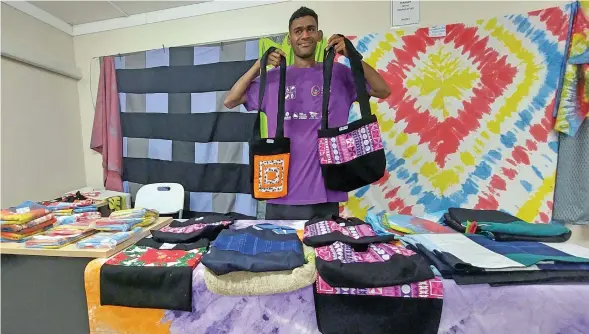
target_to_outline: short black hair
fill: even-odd
[[[307,16],[310,16],[314,18],[318,25],[318,16],[315,11],[309,8],[303,6],[296,10],[291,16],[289,20],[289,30],[294,20],[300,18]]]

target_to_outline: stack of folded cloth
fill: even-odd
[[[115,248],[119,244],[127,240],[133,236],[137,232],[141,231],[141,228],[137,227],[132,230],[127,232],[100,232],[82,240],[76,243],[76,247],[82,249],[99,249],[104,248],[108,249]]]
[[[168,228],[163,228],[159,231],[151,231],[153,236],[145,238],[128,248],[107,260],[101,268],[100,281],[100,296],[102,305],[112,305],[134,307],[192,311],[192,277],[193,271],[200,261],[202,256],[207,250],[210,240],[214,240],[217,235],[232,224],[233,220],[224,216],[208,216],[191,219],[186,221],[173,221]]]
[[[211,252],[215,252],[210,258],[207,254],[206,263],[203,259],[204,266],[211,265],[211,269],[207,268],[204,274],[205,283],[211,292],[222,295],[239,296],[245,296],[264,295],[290,292],[313,284],[316,280],[315,253],[313,248],[302,245],[304,255],[303,264],[298,266],[300,262],[278,263],[279,268],[267,260],[274,261],[282,256],[300,259],[298,251],[300,240],[296,230],[286,227],[263,223],[245,229],[225,232],[213,243]],[[224,259],[218,255],[233,252],[225,242],[229,236],[232,245],[240,240],[248,240],[238,252],[242,262],[237,261],[237,269],[234,262],[230,268],[226,268],[226,264],[215,262],[215,257]],[[268,253],[261,252],[252,256],[248,254],[246,249],[253,246],[252,241],[264,245],[272,245],[267,241],[272,239],[292,245],[297,245],[283,251],[270,248]],[[238,238],[233,239],[236,234]]]
[[[457,208],[449,208],[447,213],[444,216],[444,223],[458,232],[463,233],[467,232],[467,228],[472,222],[476,225],[474,229],[468,233],[482,234],[497,241],[529,241],[552,242],[565,242],[570,238],[571,232],[568,228],[562,225],[553,223],[545,224],[535,224],[526,222],[518,218],[504,212],[493,210],[477,210]]]
[[[356,218],[345,219],[333,216],[323,219],[314,219],[306,223],[303,242],[307,245],[315,247],[316,260],[318,276],[314,291],[316,313],[319,330],[323,333],[433,333],[437,332],[441,316],[443,297],[443,286],[441,281],[435,277],[424,257],[400,245],[392,243],[396,235],[378,234],[370,225]]]
[[[85,212],[83,213],[78,213],[70,215],[64,216],[60,216],[56,217],[57,220],[56,225],[64,225],[76,223],[85,223],[89,225],[92,222],[103,217],[101,215],[99,212]]]
[[[50,202],[46,207],[56,216],[67,216],[78,213],[89,212],[96,212],[98,208],[94,205],[94,201],[90,199],[82,199],[80,200],[75,200],[72,202],[59,202],[61,201],[54,202]]]
[[[129,209],[112,212],[108,218],[102,218],[94,221],[94,228],[101,231],[120,231],[122,232],[129,231],[135,227],[145,227],[151,225],[159,217],[159,213],[155,210],[139,208]]]
[[[464,234],[457,233],[453,234],[435,234],[407,235],[401,238],[408,247],[425,256],[443,278],[453,278],[458,285],[471,284],[489,284],[493,286],[531,284],[589,282],[589,249],[570,243],[549,243],[533,241],[500,241],[494,240],[484,235]]]
[[[1,230],[0,234],[2,242],[22,242],[34,235],[50,229],[56,221],[54,217],[46,207],[30,201],[26,201],[14,207],[7,209],[3,209],[0,213],[0,218]]]
[[[61,225],[63,226],[58,226],[41,234],[33,236],[25,242],[25,248],[41,248],[50,249],[59,248],[75,242],[88,236],[95,232],[95,230],[91,228],[78,228],[67,225]]]
[[[378,235],[390,235],[392,234],[400,236],[408,234],[448,233],[457,233],[452,229],[435,222],[418,217],[408,215],[392,214],[384,212],[379,214],[368,214],[365,221],[370,225]]]

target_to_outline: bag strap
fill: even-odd
[[[278,107],[277,118],[276,133],[275,137],[280,138],[284,137],[284,126],[286,85],[286,61],[285,57],[281,56],[280,61],[280,74],[278,94]],[[260,124],[261,120],[259,113],[263,112],[262,105],[266,86],[267,76],[267,63],[269,54],[277,50],[275,47],[270,47],[264,54],[261,59],[260,64],[261,69],[258,101],[258,117],[255,124],[254,135],[257,139],[260,134]]]
[[[371,115],[371,111],[369,101],[370,98],[366,89],[366,81],[362,64],[362,56],[355,48],[350,40],[344,37],[344,40],[350,63],[353,78],[357,94],[357,100],[360,106],[361,117],[365,118]],[[332,73],[333,65],[335,57],[335,49],[332,47],[325,51],[323,66],[323,79],[324,77],[323,90],[322,117],[322,129],[328,129],[328,112]]]

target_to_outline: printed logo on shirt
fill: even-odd
[[[315,97],[319,95],[320,95],[321,91],[322,91],[321,87],[320,87],[317,85],[313,85],[311,88],[311,95]]]
[[[296,99],[296,85],[290,85],[292,86],[287,86],[286,89],[285,100],[292,100]]]
[[[309,119],[319,119],[319,113],[317,112],[309,112]]]
[[[285,116],[284,120],[291,120],[291,116],[290,112],[285,112]]]

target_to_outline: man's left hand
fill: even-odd
[[[329,47],[334,47],[335,51],[340,54],[345,56],[346,58],[348,55],[348,53],[346,49],[345,42],[345,38],[336,34],[334,34],[329,38],[328,43]]]

